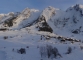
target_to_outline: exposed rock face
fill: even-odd
[[[44,31],[51,32],[52,34],[53,31],[51,27],[50,27],[46,21],[45,17],[42,15],[43,16],[38,19],[39,23],[38,21],[38,26],[37,26],[39,29],[39,31]]]
[[[50,6],[49,7],[44,9],[43,11],[39,11],[34,9],[25,8],[27,9],[25,9],[21,12],[13,13],[13,12],[6,14],[1,14],[0,17],[0,29],[4,28],[11,29],[20,29],[28,27],[32,29],[32,27],[39,31],[52,32],[50,33],[54,32],[64,31],[68,32],[69,30],[71,33],[78,34],[83,31],[83,27],[82,29],[83,25],[83,22],[82,24],[83,20],[82,21],[83,17],[83,5],[76,4],[76,5],[69,8],[65,11],[62,11],[58,9],[54,8]]]

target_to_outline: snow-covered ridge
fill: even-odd
[[[68,8],[66,11],[63,11],[50,6],[41,11],[34,9],[26,8],[21,12],[11,12],[7,14],[0,14],[0,60],[81,60],[79,59],[83,60],[83,11],[83,5],[82,5],[77,4],[73,6]]]
[[[45,17],[46,21],[50,19],[51,17],[51,15],[52,17],[54,13],[55,15],[55,8],[54,8],[50,6],[48,8],[44,9],[41,15],[42,16],[43,15]]]
[[[50,29],[53,30],[54,33],[56,33],[56,31],[60,31],[60,30],[68,32],[69,31],[70,32],[74,32],[72,31],[78,30],[77,34],[78,33],[81,31],[82,33],[83,29],[82,26],[83,26],[82,22],[83,16],[83,6],[78,4],[74,5],[76,6],[69,7],[66,11],[61,11],[60,9],[56,9],[56,8],[50,6],[41,11],[33,9],[26,8],[21,12],[13,13],[13,12],[6,14],[1,14],[0,17],[0,28],[16,29],[21,29],[27,27],[31,27],[32,28],[33,27],[35,29],[40,29],[36,27],[39,27],[44,28],[42,27],[46,28],[48,26],[50,27],[46,29],[52,28]],[[42,24],[44,24],[48,25],[46,26]]]

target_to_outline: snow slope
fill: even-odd
[[[7,14],[0,14],[0,60],[81,60],[83,59],[82,55],[83,57],[83,26],[82,22],[83,16],[83,5],[76,4],[75,6],[70,7],[65,11],[63,11],[61,10],[50,6],[41,11],[33,9],[26,8],[21,12],[15,12],[17,13],[12,12]],[[24,49],[24,51],[21,51],[21,49]],[[23,53],[21,55],[21,52],[25,52]],[[49,47],[50,46],[52,47]],[[53,50],[50,50],[51,49]]]

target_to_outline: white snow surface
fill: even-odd
[[[25,9],[21,12],[17,14],[16,14],[13,12],[6,14],[0,14],[0,60],[83,60],[83,30],[83,5],[77,5],[70,7],[65,11],[63,11],[61,10],[50,6],[46,8],[42,11],[27,8]],[[42,46],[47,47],[45,46],[50,45],[57,48],[62,57],[59,56],[55,58],[52,58],[53,56],[50,58],[45,57],[41,57],[40,51],[40,47]],[[38,29],[36,27],[38,26],[37,22],[38,24],[38,18],[42,17],[43,15],[45,19],[45,22],[50,26],[53,31],[52,33],[45,31],[38,31]],[[10,21],[12,17],[16,17],[13,21],[13,26],[9,27],[4,27],[4,25],[3,25],[5,21]],[[62,42],[60,41],[64,39],[64,38],[69,38],[73,39],[80,40],[80,42],[72,41],[68,41]],[[22,48],[24,48],[26,52],[27,53],[23,54],[18,53],[18,50]],[[70,46],[72,50],[70,54],[66,54],[68,50],[68,49]],[[8,28],[8,30],[1,31],[2,28]],[[77,33],[72,33],[72,31],[74,31],[77,30]],[[63,38],[63,39],[58,39],[59,36]]]

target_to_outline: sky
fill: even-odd
[[[4,13],[13,12],[20,12],[24,9],[28,7],[29,8],[37,9],[42,10],[47,7],[50,6],[54,6],[52,7],[58,8],[62,10],[65,10],[71,6],[77,4],[83,4],[83,0],[0,0],[0,13]]]

